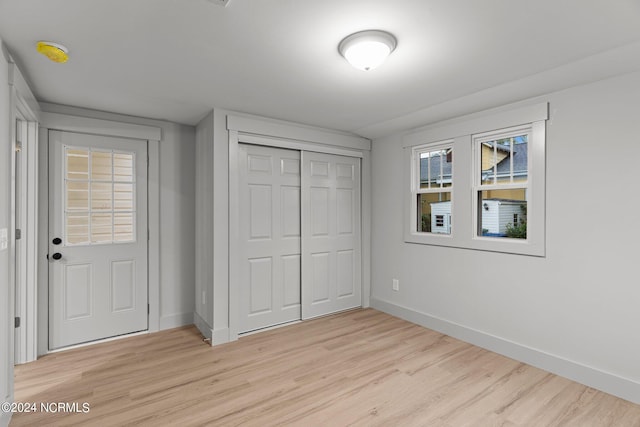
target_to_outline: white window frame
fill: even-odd
[[[452,164],[452,182],[450,187],[444,187],[442,181],[439,187],[420,188],[421,157],[422,153],[451,149],[453,150],[453,140],[446,140],[433,143],[425,144],[412,148],[412,165],[411,169],[412,173],[411,186],[412,197],[411,208],[413,225],[411,233],[420,236],[435,236],[435,238],[445,238],[450,237],[450,234],[438,233],[431,233],[418,231],[418,212],[417,199],[419,194],[450,193],[453,199],[453,179],[454,169]]]
[[[472,190],[473,200],[473,204],[476,214],[473,218],[473,228],[475,232],[474,238],[485,239],[510,239],[505,237],[496,237],[482,236],[478,234],[479,226],[478,204],[479,202],[479,192],[483,191],[502,190],[511,190],[524,189],[527,196],[527,209],[531,205],[528,196],[530,194],[529,183],[529,179],[531,164],[531,142],[533,138],[531,125],[525,125],[474,135],[472,136],[473,164],[473,185]],[[481,179],[482,167],[482,153],[481,144],[499,139],[523,135],[527,134],[527,180],[522,182],[500,183],[497,182],[497,173],[494,173],[494,183],[490,184],[483,184]],[[513,180],[513,162],[511,168],[511,177]],[[517,239],[519,242],[528,240],[528,234],[526,239]]]
[[[546,121],[548,117],[548,102],[538,104],[507,106],[437,123],[406,134],[403,139],[406,190],[404,201],[404,242],[545,257],[545,229]],[[527,187],[527,239],[500,238],[478,236],[477,228],[478,216],[477,203],[480,175],[476,170],[482,166],[477,159],[476,141],[483,138],[524,129],[529,129],[528,148],[528,178],[526,183],[500,184],[500,189]],[[451,222],[457,225],[450,235],[417,232],[416,184],[419,180],[419,159],[416,163],[416,154],[429,146],[436,146],[444,141],[453,141],[453,167],[455,171],[451,202]]]

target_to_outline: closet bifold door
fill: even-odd
[[[263,146],[239,144],[239,200],[240,238],[238,243],[240,256],[239,283],[240,297],[240,317],[239,332],[243,333],[293,321],[300,320],[300,180],[300,152]]]
[[[361,187],[360,159],[356,158],[305,151],[302,155],[302,180],[301,184],[302,204],[302,319],[308,319],[362,306],[361,265]]]

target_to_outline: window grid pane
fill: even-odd
[[[448,234],[447,235],[451,234],[451,192],[432,192],[428,193],[422,193],[417,195],[417,204],[418,210],[417,221],[417,231],[421,233]]]
[[[441,148],[421,151],[418,153],[419,171],[419,181],[417,187],[422,190],[429,189],[438,190],[452,186],[452,169],[453,149],[450,147]]]
[[[135,154],[132,153],[65,147],[65,214],[64,219],[66,245],[86,245],[131,242],[135,241]]]
[[[478,191],[478,237],[527,239],[527,215],[528,205],[526,189],[511,189],[507,190],[500,190]]]
[[[480,141],[477,146],[479,151],[479,175],[480,185],[485,186],[495,186],[526,183],[528,178],[528,143],[529,135],[526,133],[521,133],[515,135]]]

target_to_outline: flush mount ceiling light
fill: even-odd
[[[387,32],[378,30],[368,30],[355,33],[348,36],[341,41],[338,47],[340,53],[353,67],[366,71],[374,69],[383,63],[389,55],[395,48],[397,44],[396,38],[391,34]]]
[[[68,49],[64,46],[60,44],[52,42],[46,41],[38,41],[36,45],[37,51],[47,57],[52,61],[58,63],[63,63],[67,62],[68,58]]]

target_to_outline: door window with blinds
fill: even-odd
[[[64,153],[64,168],[65,178],[64,182],[65,204],[64,237],[66,245],[87,245],[134,242],[136,209],[135,202],[135,154],[131,152],[110,150],[98,150],[65,146]]]

